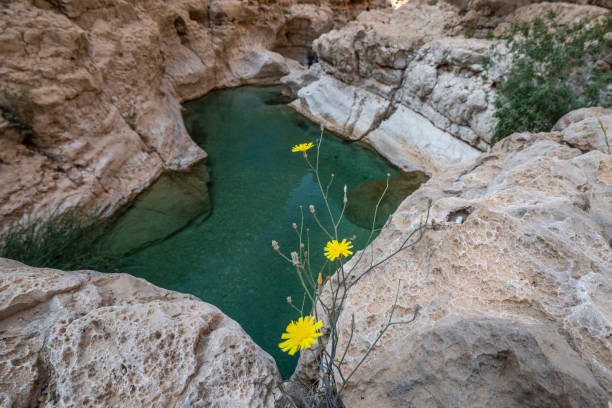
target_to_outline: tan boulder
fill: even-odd
[[[605,407],[612,396],[612,301],[612,156],[599,150],[583,151],[564,142],[570,129],[581,129],[586,113],[578,111],[564,118],[565,128],[553,133],[517,133],[497,143],[490,153],[482,154],[474,163],[435,175],[400,205],[376,240],[365,251],[364,262],[356,267],[355,276],[367,267],[395,251],[426,215],[429,202],[433,227],[425,232],[421,240],[376,268],[358,282],[349,293],[340,318],[339,350],[344,350],[350,335],[351,317],[355,318],[355,330],[343,370],[345,376],[356,366],[385,323],[399,283],[400,287],[394,321],[410,320],[415,305],[422,307],[414,323],[391,327],[347,385],[343,401],[349,407],[464,407],[481,406],[538,407],[544,406]],[[295,380],[314,376],[312,354],[303,351]],[[360,254],[355,254],[350,267]]]
[[[552,130],[555,131],[560,131],[563,136],[563,141],[571,146],[579,149],[584,152],[594,150],[598,150],[606,153],[610,153],[609,146],[611,142],[612,134],[612,110],[596,107],[580,109],[570,112],[562,117],[555,125]]]
[[[59,270],[31,268],[14,261],[0,258],[0,407],[84,407],[182,407],[186,406],[217,407],[273,407],[274,391],[280,378],[274,360],[254,343],[241,327],[215,307],[192,296],[165,290],[126,274],[105,274],[89,271],[64,272]]]

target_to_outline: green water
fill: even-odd
[[[282,375],[286,378],[291,375],[298,359],[281,352],[277,345],[287,324],[299,315],[285,303],[289,295],[299,304],[304,296],[293,268],[272,250],[271,241],[276,240],[286,254],[297,248],[297,237],[290,224],[300,221],[299,205],[305,206],[305,223],[313,232],[311,239],[313,263],[324,264],[323,250],[326,240],[306,209],[313,203],[325,220],[324,205],[312,172],[305,163],[301,153],[291,153],[291,147],[296,144],[316,140],[320,132],[318,126],[301,117],[285,105],[278,88],[244,87],[213,92],[202,98],[186,104],[185,122],[191,136],[210,154],[206,164],[197,166],[188,172],[165,175],[135,202],[119,220],[110,236],[114,251],[129,252],[123,259],[123,270],[168,289],[191,293],[216,306],[239,323],[256,342],[276,359]],[[325,182],[335,173],[330,195],[331,209],[339,214],[342,202],[342,186],[347,183],[349,190],[367,181],[384,179],[387,173],[398,178],[399,172],[371,150],[356,144],[348,144],[326,131],[320,158],[320,173]],[[357,235],[356,248],[362,248],[369,231],[346,220],[340,228],[342,238]],[[349,203],[356,212],[372,211],[373,202]]]

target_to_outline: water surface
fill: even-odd
[[[305,163],[301,153],[291,153],[291,147],[296,144],[316,140],[320,133],[319,126],[303,118],[285,105],[278,88],[245,87],[213,92],[202,98],[186,104],[185,123],[191,135],[209,154],[208,162],[187,172],[162,177],[125,213],[112,234],[116,251],[129,252],[123,257],[124,271],[144,278],[157,285],[173,290],[190,293],[216,306],[239,323],[258,344],[275,358],[283,376],[287,378],[294,369],[297,359],[281,352],[278,346],[281,335],[289,321],[300,315],[286,304],[288,295],[299,305],[304,297],[293,267],[272,251],[271,241],[276,240],[286,254],[297,248],[297,238],[291,224],[300,221],[299,205],[304,207],[306,226],[312,229],[311,243],[313,264],[324,264],[323,248],[327,240],[308,213],[308,206],[313,203],[325,220],[324,205],[312,172]],[[394,179],[401,174],[374,152],[358,144],[348,144],[326,131],[320,157],[320,173],[325,182],[335,173],[330,195],[331,210],[340,213],[344,183],[351,189],[367,181],[384,179],[388,172]],[[357,235],[356,248],[362,248],[370,231],[345,219],[340,228],[341,237]],[[350,203],[360,213],[374,209],[371,202]],[[314,161],[315,152],[312,148],[310,156]]]

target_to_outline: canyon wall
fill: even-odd
[[[324,4],[297,4],[290,0],[251,2],[228,0],[210,2],[197,0],[155,1],[94,0],[20,1],[2,1],[0,8],[0,209],[0,233],[16,223],[81,206],[93,208],[98,214],[107,215],[142,191],[163,171],[182,169],[207,157],[206,153],[191,140],[183,125],[179,101],[200,96],[217,87],[273,83],[288,72],[286,58],[270,49],[282,49],[290,53],[335,25],[331,8]],[[343,2],[334,7],[347,7]]]
[[[559,23],[566,24],[582,18],[593,19],[606,14],[605,8],[564,3],[544,3],[497,1],[436,2],[418,0],[407,3],[398,9],[384,9],[365,12],[344,27],[322,35],[312,44],[320,62],[309,69],[298,68],[282,79],[287,93],[298,97],[291,105],[299,112],[352,140],[365,141],[403,170],[420,170],[432,173],[456,164],[470,162],[480,153],[489,149],[492,131],[496,123],[494,112],[495,87],[505,69],[503,65],[485,69],[485,58],[504,45],[484,38],[488,32],[499,34],[514,21],[530,21],[554,12]],[[465,38],[469,26],[473,36],[483,38]]]

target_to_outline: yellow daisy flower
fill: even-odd
[[[345,239],[343,239],[341,243],[336,240],[333,240],[327,243],[324,249],[325,255],[328,259],[332,261],[341,256],[346,256],[354,254],[349,249],[353,248],[352,242]]]
[[[293,146],[292,151],[293,152],[304,152],[308,150],[313,147],[313,143],[311,142],[309,143],[304,143]]]
[[[300,317],[297,322],[292,321],[286,328],[286,332],[282,334],[281,338],[286,340],[278,345],[283,351],[293,355],[300,349],[308,349],[317,342],[316,338],[322,335],[320,332],[316,332],[323,326],[321,320],[315,323],[314,316],[307,316],[305,317]]]

